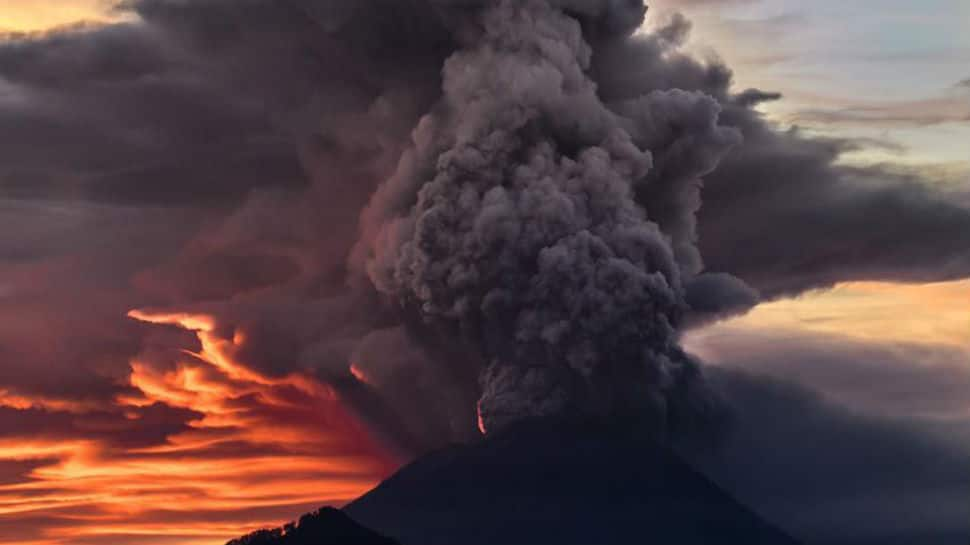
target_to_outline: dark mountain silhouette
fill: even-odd
[[[305,515],[296,523],[292,523],[278,529],[258,531],[241,538],[228,542],[227,545],[398,545],[396,541],[380,535],[358,524],[340,510],[333,508],[324,508],[316,512]]]
[[[737,545],[794,545],[798,542],[754,514],[669,450],[645,437],[597,425],[580,426],[534,423],[513,428],[472,445],[453,446],[424,456],[344,508],[344,512],[358,522],[408,545],[603,545],[618,544]],[[347,533],[346,528],[362,529],[357,524],[326,509],[327,520],[310,519],[314,526],[304,533],[305,516],[296,532],[257,538],[263,541],[238,541],[229,545],[303,545],[387,543],[374,533]],[[341,536],[364,536],[374,541],[350,540]]]
[[[541,545],[658,543],[662,544],[789,545],[797,542],[758,517],[665,448],[648,439],[597,425],[584,426],[535,423],[518,427],[474,445],[452,447],[421,458],[344,508],[354,519],[408,545],[514,545],[518,544]]]

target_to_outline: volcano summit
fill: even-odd
[[[406,545],[545,545],[624,545],[632,543],[699,545],[794,545],[798,542],[745,507],[667,448],[640,434],[597,424],[579,425],[535,421],[520,423],[477,444],[449,447],[420,458],[344,508],[344,512],[355,520]],[[343,523],[317,527],[318,533],[298,539],[245,542],[263,545],[314,545],[333,542],[344,533]],[[345,543],[385,543],[374,537],[372,541],[349,541]]]

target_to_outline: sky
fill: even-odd
[[[938,0],[922,3],[899,1],[865,2],[763,0],[746,2],[698,2],[666,8],[684,11],[695,24],[695,49],[720,54],[735,68],[737,85],[780,91],[785,99],[763,107],[782,127],[794,126],[817,134],[869,138],[884,144],[847,155],[843,160],[854,163],[890,162],[941,173],[932,181],[957,192],[970,189],[970,157],[966,144],[970,139],[970,101],[961,89],[965,68],[970,62],[970,3],[959,0]],[[775,331],[782,335],[806,332],[859,338],[879,343],[909,343],[931,347],[945,346],[964,351],[965,361],[970,365],[970,282],[961,281],[920,285],[851,283],[760,306],[747,315],[697,333],[695,349],[717,359],[715,344],[720,336],[747,331]]]
[[[779,0],[766,0],[754,2],[727,2],[728,6],[712,10],[710,3],[701,3],[686,10],[696,24],[699,50],[706,46],[726,58],[738,73],[738,84],[783,92],[785,98],[768,109],[780,121],[823,133],[860,136],[883,140],[896,146],[867,151],[855,160],[897,160],[908,164],[949,163],[961,173],[962,182],[967,180],[966,148],[968,105],[960,90],[961,70],[970,60],[970,41],[966,29],[970,6],[959,0],[936,0],[918,4],[902,1],[875,2],[850,2],[822,1],[809,3]]]
[[[376,484],[412,455],[400,440],[375,431],[372,422],[385,417],[350,407],[363,390],[304,370],[293,363],[310,353],[346,374],[340,380],[375,386],[413,368],[382,372],[381,358],[420,359],[389,324],[368,324],[376,333],[365,335],[357,328],[368,312],[336,297],[305,307],[299,293],[326,294],[348,248],[329,218],[343,218],[351,229],[368,192],[349,190],[327,209],[285,218],[271,214],[281,197],[262,188],[286,181],[310,151],[280,145],[315,122],[337,124],[354,143],[401,129],[388,122],[355,128],[324,103],[312,121],[286,119],[291,134],[266,128],[265,111],[294,100],[295,93],[266,91],[254,80],[211,83],[195,78],[195,59],[180,58],[172,66],[127,26],[141,22],[99,0],[0,0],[0,114],[25,128],[22,143],[14,130],[0,130],[0,147],[12,149],[0,181],[0,231],[18,235],[0,239],[0,545],[117,544],[193,545],[219,543],[257,528],[278,524],[326,503],[345,503]],[[641,33],[660,30],[678,10],[694,23],[686,50],[701,57],[720,56],[734,71],[734,91],[756,88],[784,95],[757,106],[773,128],[820,138],[851,141],[836,165],[867,172],[874,166],[933,192],[955,207],[970,205],[970,3],[962,0],[905,1],[657,0]],[[926,253],[906,254],[914,228],[873,211],[858,223],[878,223],[865,248],[830,254],[847,260],[845,269],[792,283],[775,283],[745,269],[767,298],[751,310],[687,332],[683,344],[710,366],[782,380],[817,394],[827,410],[904,428],[920,441],[950,429],[946,453],[970,451],[970,277],[959,254],[944,262],[934,261],[934,250],[957,238],[936,224],[915,222],[929,240]],[[120,69],[107,60],[74,70],[73,55],[87,51],[56,40],[69,27],[109,28],[123,23],[97,43],[118,54]],[[455,439],[448,422],[424,432],[420,424],[453,402],[447,398],[399,416],[420,448],[439,436]],[[161,105],[148,114],[111,87],[113,73],[147,57],[136,91]],[[702,239],[716,240],[711,263],[725,263],[764,231],[756,225],[735,249],[702,225]],[[51,73],[31,73],[30,56],[18,44],[51,38]],[[282,80],[294,70],[286,46],[260,35],[270,46],[269,64]],[[421,383],[387,402],[393,407],[441,384]],[[326,315],[325,324],[291,327],[288,316]],[[340,330],[337,341],[312,345],[316,328]],[[214,107],[196,98],[199,89],[228,97]],[[79,89],[69,103],[58,95],[57,86],[65,81]],[[269,100],[230,96],[235,87],[266,94]],[[334,166],[310,161],[311,177],[329,175]],[[816,249],[808,244],[779,254],[778,261]],[[219,33],[199,50],[221,55]],[[869,269],[866,259],[873,254],[890,256]],[[958,512],[967,504],[931,499]],[[36,141],[61,154],[50,161]],[[362,336],[366,341],[350,350],[345,340]],[[254,158],[245,151],[258,146],[269,151]],[[312,146],[340,146],[321,136]],[[793,265],[807,270],[818,263],[808,260]],[[382,120],[380,103],[367,111]],[[811,529],[816,520],[790,522]],[[158,82],[174,73],[172,88]],[[833,231],[858,226],[834,222]],[[370,172],[340,172],[365,179]],[[300,353],[289,345],[312,344]]]

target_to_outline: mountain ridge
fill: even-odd
[[[480,545],[601,545],[641,543],[692,545],[797,545],[797,541],[751,511],[661,443],[629,427],[592,424],[533,422],[514,427],[472,444],[454,445],[423,455],[341,510],[326,508],[281,529],[261,531],[226,545]]]
[[[762,519],[659,442],[619,425],[534,422],[521,425],[474,444],[448,447],[419,458],[343,509],[358,522],[410,545],[442,545],[460,542],[466,545],[613,544],[655,541],[659,543],[700,544],[795,545],[797,541]]]

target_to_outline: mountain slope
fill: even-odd
[[[646,439],[602,428],[533,424],[517,428],[474,445],[453,447],[421,458],[344,508],[346,513],[363,524],[410,545],[518,545],[569,545],[651,543],[663,544],[788,545],[796,541],[765,522],[666,449]]]

